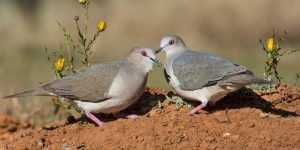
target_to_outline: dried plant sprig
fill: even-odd
[[[59,28],[63,33],[65,38],[66,47],[68,55],[69,65],[67,66],[67,70],[69,70],[69,73],[73,73],[75,72],[74,63],[74,59],[75,51],[79,54],[83,55],[84,54],[81,49],[79,45],[80,44],[78,44],[73,40],[72,36],[68,33],[66,29],[62,24],[57,21],[57,24]],[[70,46],[71,48],[72,46],[72,52],[71,50]]]
[[[79,17],[77,16],[75,16],[74,19],[76,23],[77,32],[79,37],[78,40],[84,47],[85,45],[86,39],[85,38],[81,31],[78,21],[79,21]]]
[[[88,10],[89,6],[89,0],[86,0],[86,2],[83,6],[85,11],[84,14],[84,32],[83,30],[84,34],[85,40],[87,36],[88,25],[86,24],[88,24],[89,16],[89,8]]]
[[[84,62],[83,62],[84,64],[88,63],[88,59],[90,54],[91,56],[92,52],[87,52],[89,51],[91,46],[96,40],[102,31],[103,32],[106,28],[106,21],[100,21],[97,26],[98,30],[97,31],[94,35],[93,37],[89,42],[86,48],[85,49],[85,57],[86,55]]]
[[[65,27],[57,21],[57,22],[59,29],[63,32],[65,39],[65,40],[67,47],[70,43],[77,51],[77,53],[82,54],[83,54],[82,50],[79,45],[80,44],[78,44],[74,41],[72,37],[67,31]]]

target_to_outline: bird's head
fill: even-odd
[[[156,54],[162,51],[165,51],[167,53],[171,53],[175,51],[181,50],[185,50],[186,48],[185,44],[182,39],[178,36],[172,35],[169,35],[165,36],[161,39],[160,46],[155,52]]]
[[[161,66],[161,64],[156,57],[152,49],[151,48],[141,47],[136,47],[131,50],[131,52],[127,55],[126,59],[132,63],[136,65],[142,69],[146,72],[150,72],[148,71],[152,70],[153,64],[160,66]]]

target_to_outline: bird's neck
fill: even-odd
[[[132,60],[128,60],[130,61],[126,61],[124,65],[125,65],[133,71],[137,73],[142,75],[146,75],[151,71],[153,66],[152,63],[133,62]]]
[[[166,57],[168,58],[169,57],[170,58],[178,56],[184,52],[187,51],[187,48],[183,47],[179,47],[181,48],[171,49],[166,51]]]
[[[182,48],[172,49],[168,51],[166,51],[166,59],[172,59],[170,58],[175,59],[183,53],[189,50],[186,49],[188,48],[183,47]]]
[[[146,75],[147,74],[153,69],[153,65],[150,63],[141,63],[137,65],[138,68],[141,72],[142,73]]]

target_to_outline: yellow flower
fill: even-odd
[[[106,21],[99,21],[97,27],[100,32],[104,31],[106,28]]]
[[[79,3],[83,5],[86,4],[87,0],[78,0]]]
[[[267,41],[267,50],[271,52],[272,51],[274,50],[274,38],[269,38]]]
[[[59,58],[61,59],[58,59],[56,63],[53,65],[55,65],[55,69],[58,71],[62,71],[64,66],[65,59],[63,58]]]

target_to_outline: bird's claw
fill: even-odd
[[[196,112],[192,112],[192,111],[186,114],[190,115],[188,116],[197,116]]]
[[[131,119],[135,120],[140,118],[140,116],[133,114],[131,115],[126,116],[127,119]]]
[[[135,120],[140,118],[140,116],[133,114],[127,115],[129,114],[126,114],[118,113],[114,115],[118,118],[132,119]]]

